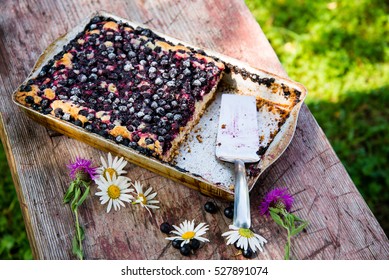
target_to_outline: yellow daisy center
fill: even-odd
[[[116,170],[110,167],[109,167],[105,169],[103,173],[104,178],[108,180],[107,175],[106,177],[107,172],[109,176],[111,178],[113,178],[113,175],[116,175],[117,178],[118,174]]]
[[[110,185],[108,188],[107,192],[109,197],[112,199],[116,199],[119,198],[120,194],[121,194],[120,189],[117,185]]]
[[[140,203],[145,204],[147,204],[147,199],[143,193],[142,193],[138,195],[137,199]]]
[[[191,239],[195,237],[195,232],[191,231],[188,231],[184,233],[184,235],[183,233],[181,237],[186,240]]]
[[[249,229],[245,228],[240,228],[239,231],[239,235],[241,235],[243,237],[250,238],[254,237],[254,233]]]

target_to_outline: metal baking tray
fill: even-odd
[[[254,95],[257,101],[259,132],[258,139],[261,158],[258,163],[247,165],[248,184],[250,191],[262,173],[279,158],[289,144],[294,134],[300,109],[307,93],[303,85],[249,65],[240,61],[213,51],[199,48],[190,44],[153,30],[144,25],[129,21],[103,11],[100,11],[92,14],[70,31],[53,42],[41,55],[34,66],[32,71],[23,84],[32,78],[36,77],[44,65],[80,32],[82,32],[93,17],[97,15],[127,23],[133,27],[147,28],[171,43],[183,45],[198,50],[203,50],[206,54],[219,59],[226,64],[226,70],[216,92],[216,97],[204,113],[199,122],[192,130],[185,141],[181,144],[178,156],[170,164],[151,157],[145,156],[137,151],[108,139],[50,115],[45,115],[21,104],[15,98],[16,90],[13,95],[13,101],[33,120],[51,129],[86,143],[101,150],[122,156],[131,162],[163,176],[169,178],[209,196],[230,200],[233,200],[234,192],[233,164],[223,162],[216,159],[215,152],[217,130],[221,95],[227,93]]]

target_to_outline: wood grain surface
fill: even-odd
[[[68,205],[62,205],[63,195],[69,183],[66,165],[78,156],[88,158],[98,165],[100,156],[105,153],[77,141],[48,130],[26,117],[11,100],[11,94],[27,76],[41,53],[52,41],[69,30],[95,10],[104,10],[133,21],[145,24],[156,30],[196,45],[214,50],[247,62],[253,66],[281,75],[286,74],[268,41],[243,1],[200,0],[186,1],[126,1],[122,0],[66,1],[19,1],[5,0],[0,2],[0,109],[1,115],[0,134],[5,148],[21,206],[31,246],[35,259],[72,259],[71,242],[74,232],[74,218]],[[282,259],[286,234],[269,219],[259,216],[257,208],[263,195],[273,187],[288,187],[295,198],[293,213],[310,222],[306,230],[292,241],[292,259],[389,259],[389,242],[382,229],[351,180],[308,108],[304,105],[301,111],[295,136],[289,147],[280,159],[265,172],[251,192],[252,223],[254,230],[268,240],[264,253],[257,254],[256,259]],[[92,194],[80,209],[80,223],[85,225],[86,237],[84,243],[86,259],[244,259],[233,246],[226,246],[221,234],[226,231],[231,221],[222,214],[227,202],[206,197],[193,190],[132,164],[128,164],[126,169],[130,178],[141,180],[143,184],[152,186],[158,193],[161,207],[152,217],[141,207],[129,206],[117,212],[106,213],[106,206],[99,203],[93,187]],[[192,256],[184,257],[165,239],[166,235],[160,232],[159,226],[164,220],[177,225],[185,219],[208,223],[210,228],[206,236],[211,242],[206,244]],[[211,199],[220,207],[218,213],[210,214],[203,210],[203,205]]]

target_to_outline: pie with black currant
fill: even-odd
[[[112,19],[96,16],[89,22],[84,31],[80,33],[40,69],[40,72],[21,86],[15,94],[16,101],[43,114],[49,114],[64,121],[70,122],[90,132],[137,150],[144,154],[154,156],[164,161],[170,161],[175,155],[181,142],[198,121],[214,94],[224,69],[224,64],[200,51],[171,43],[149,30],[139,27],[135,29],[129,25]]]

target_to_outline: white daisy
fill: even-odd
[[[149,209],[157,209],[160,207],[152,204],[157,204],[160,202],[157,200],[152,200],[156,197],[157,193],[156,192],[152,193],[151,194],[152,188],[150,187],[145,191],[147,192],[143,192],[143,187],[139,181],[135,181],[133,185],[135,189],[136,194],[135,199],[132,203],[133,204],[139,204],[147,209],[151,216],[151,213]]]
[[[123,157],[119,158],[116,155],[113,159],[111,153],[108,153],[108,158],[107,162],[103,157],[100,157],[102,164],[102,166],[97,170],[98,174],[102,176],[106,179],[115,175],[118,177],[121,175],[126,173],[126,171],[122,169],[127,165],[127,162]],[[106,175],[108,174],[109,176]]]
[[[191,239],[196,239],[203,242],[209,242],[209,240],[200,236],[205,234],[208,229],[208,225],[204,223],[200,223],[195,229],[194,224],[194,220],[191,222],[187,220],[184,221],[184,222],[180,224],[180,227],[173,225],[174,231],[170,232],[177,235],[178,236],[168,237],[165,239],[172,240],[184,240],[181,244],[181,246],[190,242]]]
[[[117,177],[114,173],[112,177],[108,176],[108,180],[103,176],[101,176],[95,181],[101,191],[96,193],[95,195],[100,196],[101,205],[108,202],[107,213],[111,211],[112,205],[115,211],[121,208],[120,206],[126,207],[123,202],[130,202],[133,198],[132,194],[127,194],[133,191],[133,189],[129,188],[131,184],[128,178],[121,176]]]
[[[251,248],[253,252],[256,252],[257,247],[262,253],[263,249],[264,243],[267,243],[267,240],[261,236],[246,228],[240,228],[230,224],[229,228],[233,231],[229,231],[222,234],[222,236],[226,237],[227,239],[227,245],[236,243],[237,241],[237,247],[247,250],[249,246]]]

